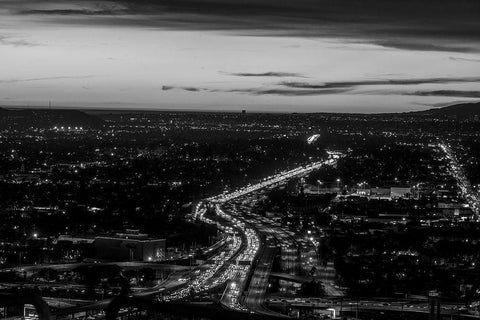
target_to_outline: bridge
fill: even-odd
[[[270,272],[270,277],[282,280],[284,280],[297,283],[304,283],[312,280],[312,278],[310,277],[301,276],[297,275],[293,275],[285,273],[272,272],[271,274]]]
[[[280,319],[279,317],[242,312],[238,312],[223,308],[217,303],[167,303],[157,302],[151,299],[123,296],[119,296],[96,306],[101,310],[105,312],[105,319],[109,320],[113,320],[123,316],[136,315],[143,315],[146,319],[150,319],[159,314],[173,315],[194,318],[201,316],[207,319],[218,320],[226,319],[237,320],[276,320]],[[0,294],[0,307],[16,307],[17,310],[23,310],[25,305],[32,305],[35,309],[39,320],[43,320],[64,319],[66,315],[75,315],[67,309],[60,312],[52,313],[44,300],[36,294],[23,293],[21,294]],[[24,314],[20,315],[16,314],[11,316],[23,318]],[[84,314],[79,318],[86,319],[88,315]],[[81,313],[80,308],[75,311]]]

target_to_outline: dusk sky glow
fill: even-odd
[[[477,1],[407,0],[414,15],[397,10],[392,0],[364,0],[362,5],[353,5],[354,0],[329,1],[325,0],[276,1],[270,0],[248,1],[233,0],[219,1],[198,0],[186,1],[62,1],[0,0],[0,106],[46,106],[50,100],[54,106],[63,107],[214,110],[232,110],[304,112],[384,112],[419,110],[460,101],[480,101],[480,6]],[[458,5],[452,11],[451,4],[455,1]]]

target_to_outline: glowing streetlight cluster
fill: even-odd
[[[241,311],[249,311],[241,301],[241,296],[247,282],[248,277],[251,272],[251,266],[260,249],[260,240],[259,231],[266,225],[270,225],[272,221],[262,217],[256,217],[247,221],[236,209],[224,211],[220,205],[237,198],[298,176],[304,175],[327,164],[331,164],[336,160],[330,159],[321,162],[317,162],[265,178],[262,182],[242,188],[234,192],[221,194],[198,203],[195,207],[193,217],[209,224],[217,224],[220,230],[227,234],[227,241],[230,245],[228,249],[220,252],[211,258],[213,262],[207,268],[187,282],[185,286],[172,292],[163,298],[167,301],[184,299],[194,294],[229,283],[226,287],[221,300],[222,304],[229,308]],[[274,234],[281,245],[289,246],[293,233],[278,226],[274,229],[266,230],[270,233]],[[216,216],[222,219],[210,218],[204,215],[207,211],[205,203],[215,204]],[[251,224],[255,227],[247,227]]]
[[[478,196],[472,189],[470,182],[465,175],[463,169],[457,160],[449,145],[443,144],[439,144],[439,146],[445,154],[450,164],[450,174],[456,179],[457,183],[462,195],[466,200],[468,204],[472,209],[474,213],[478,216],[480,209],[480,200]]]
[[[230,193],[223,193],[219,195],[206,199],[212,202],[218,202],[223,203],[228,201],[258,190],[267,187],[284,181],[294,177],[304,175],[327,164],[332,164],[336,161],[334,158],[322,161],[313,163],[308,165],[299,167],[288,171],[284,171],[279,173],[275,175],[264,178],[262,182],[252,185],[248,185],[240,189]]]

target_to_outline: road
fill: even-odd
[[[264,179],[259,183],[245,187],[229,193],[224,193],[207,199],[198,203],[193,216],[207,223],[216,224],[223,233],[227,235],[225,241],[229,244],[212,257],[207,264],[195,268],[183,274],[181,279],[178,274],[170,276],[167,280],[153,288],[146,289],[133,293],[137,296],[153,296],[162,301],[187,300],[200,293],[229,284],[222,298],[222,302],[225,307],[241,311],[256,312],[271,312],[263,307],[263,303],[269,275],[275,252],[274,245],[292,246],[291,240],[286,240],[292,235],[278,226],[266,230],[260,230],[267,222],[248,214],[244,216],[238,212],[233,214],[227,210],[223,210],[222,206],[233,200],[250,195],[263,189],[281,184],[292,178],[303,176],[327,164],[333,164],[335,160],[329,159],[278,173]],[[62,310],[62,314],[73,313],[90,308],[99,309],[106,307],[110,300],[106,299],[88,305]],[[210,218],[205,216],[207,203],[215,205],[216,217]],[[287,254],[287,269],[293,272],[295,268],[295,255]],[[274,236],[265,246],[261,246],[260,236]],[[69,265],[47,266],[60,269],[76,267],[84,264],[71,264]],[[23,267],[31,272],[42,266]],[[252,281],[247,289],[247,280],[253,271]],[[243,288],[247,290],[245,303],[242,299]],[[257,261],[256,268],[252,271],[252,264]],[[129,264],[121,262],[122,266]]]
[[[263,239],[254,262],[255,267],[252,271],[252,275],[248,285],[245,283],[239,285],[237,281],[234,288],[245,288],[245,297],[242,302],[240,298],[241,290],[238,294],[235,301],[242,303],[245,308],[251,312],[259,314],[281,317],[284,316],[265,307],[264,301],[269,282],[272,264],[276,255],[280,252],[282,264],[287,272],[295,274],[298,263],[298,243],[294,233],[271,219],[253,214],[252,209],[256,197],[262,194],[262,190],[256,190],[249,194],[245,194],[222,204],[222,208],[232,216],[241,221],[247,226],[252,229]],[[245,276],[239,279],[247,280]],[[223,295],[226,297],[231,298],[229,295]]]
[[[305,175],[314,170],[318,169],[323,166],[329,164],[334,164],[336,160],[332,158],[327,160],[316,162],[290,170],[281,172],[272,176],[266,177],[259,183],[253,185],[249,185],[238,190],[228,193],[226,192],[216,196],[207,199],[206,201],[223,203],[248,194],[279,183],[282,183],[292,178]]]
[[[265,189],[282,183],[291,178],[304,175],[326,164],[331,164],[335,161],[331,159],[283,172],[265,179],[260,183],[242,188],[231,193],[226,193],[198,202],[193,216],[207,223],[216,224],[225,236],[226,245],[204,265],[182,273],[175,273],[154,288],[144,289],[134,293],[135,296],[153,296],[162,301],[187,300],[197,294],[216,288],[225,287],[221,302],[225,308],[246,312],[280,316],[267,308],[270,305],[275,306],[333,308],[339,311],[355,308],[362,310],[417,312],[427,312],[427,301],[384,301],[378,299],[354,301],[334,299],[297,298],[292,300],[277,298],[265,299],[272,263],[280,248],[283,272],[294,275],[298,267],[298,243],[292,231],[269,219],[255,215],[251,211],[248,198]],[[467,181],[458,169],[454,158],[449,148],[445,146],[444,151],[452,162],[452,166],[460,187],[474,207],[479,201],[470,192]],[[85,310],[105,308],[111,300],[107,299],[86,305],[61,310],[61,314],[69,314]],[[329,295],[336,296],[342,294],[328,279],[332,273],[332,266],[327,264],[327,270],[323,273],[325,289]],[[462,311],[462,306],[451,304],[442,304],[442,313],[456,314]],[[216,216],[210,218],[205,215],[207,204],[214,204]]]
[[[10,268],[10,270],[30,274],[38,271],[45,268],[58,271],[72,270],[79,267],[90,266],[99,266],[99,263],[87,262],[81,262],[77,263],[53,264],[46,264],[28,265]],[[123,269],[134,269],[151,268],[155,270],[174,271],[180,271],[188,269],[188,267],[170,264],[160,264],[152,262],[126,261],[119,262],[115,262],[103,263],[100,265],[115,265],[120,267]]]
[[[262,250],[248,288],[244,302],[245,306],[249,309],[257,313],[272,315],[272,311],[268,310],[264,305],[264,301],[265,295],[268,285],[269,276],[271,271],[273,259],[277,251],[277,247],[267,244]]]
[[[196,285],[198,289],[203,290],[212,284],[218,284],[229,279],[221,301],[226,307],[242,311],[246,311],[279,315],[270,311],[263,306],[264,297],[268,284],[269,275],[277,246],[282,245],[286,247],[294,247],[292,233],[279,225],[272,228],[273,221],[251,214],[248,207],[243,210],[239,210],[242,201],[236,201],[269,187],[283,183],[291,178],[304,175],[327,164],[331,164],[335,161],[330,159],[322,162],[318,162],[274,175],[266,178],[259,183],[245,187],[230,193],[225,193],[208,199],[205,201],[214,204],[218,216],[236,225],[240,225],[247,243],[243,250],[238,250],[236,264],[227,266],[224,272],[216,273],[204,281],[203,287]],[[205,217],[205,209],[202,209],[202,203],[198,203],[194,216],[206,222],[216,223],[219,221],[208,221]],[[296,256],[290,252],[286,256],[288,270],[294,273]],[[246,298],[242,301],[242,288],[246,288]],[[266,243],[261,246],[260,237],[266,237]],[[248,288],[246,287],[249,274],[253,272]],[[251,271],[251,263],[256,262],[256,269]],[[224,258],[224,263],[228,262]]]
[[[349,299],[303,298],[291,298],[273,297],[266,301],[267,305],[278,308],[283,308],[287,306],[291,308],[309,308],[326,309],[331,308],[335,309],[337,314],[343,311],[354,311],[358,308],[359,311],[365,310],[384,311],[394,311],[420,313],[429,313],[428,302],[426,299],[422,300],[416,299],[405,300],[385,299],[380,298],[376,299],[361,299],[357,300]],[[456,315],[460,314],[464,315],[465,308],[464,304],[452,303],[442,303],[441,308],[442,315]]]
[[[465,175],[464,171],[462,167],[458,162],[454,153],[449,145],[443,143],[438,145],[442,151],[443,151],[449,163],[450,167],[449,166],[450,173],[456,180],[463,197],[464,197],[468,204],[475,214],[478,220],[480,209],[480,200],[476,192],[472,188],[469,179]]]

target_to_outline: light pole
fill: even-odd
[[[320,192],[320,186],[324,183],[320,180],[317,180],[318,186],[317,193],[319,196]]]

